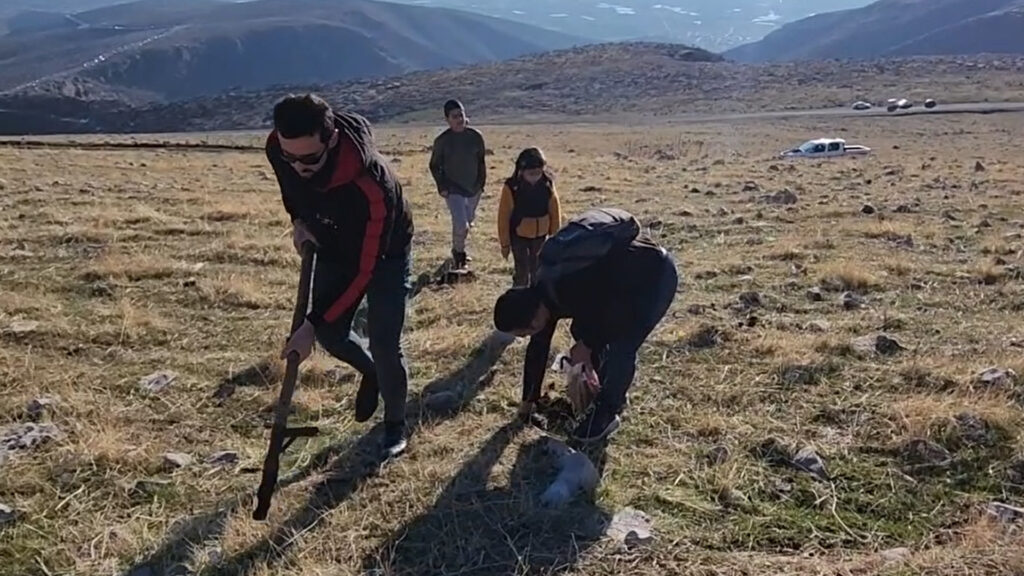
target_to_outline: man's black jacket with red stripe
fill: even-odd
[[[308,318],[315,325],[332,322],[351,310],[365,293],[377,263],[381,258],[408,255],[414,226],[412,215],[397,177],[375,146],[369,121],[357,114],[335,111],[335,125],[339,133],[338,145],[332,149],[323,168],[311,179],[301,178],[282,157],[277,131],[271,132],[266,142],[266,154],[279,183],[285,208],[293,220],[300,219],[315,237],[319,246],[317,253],[318,266],[331,266],[331,274],[343,277],[346,288],[334,298],[313,300],[334,303],[319,310],[315,305]]]

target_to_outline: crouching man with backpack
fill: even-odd
[[[498,298],[493,312],[496,330],[530,338],[525,357],[520,416],[530,416],[540,396],[555,327],[560,319],[571,319],[570,331],[575,341],[570,353],[572,364],[583,364],[588,378],[599,386],[595,400],[574,431],[575,439],[584,442],[600,441],[619,428],[619,417],[635,374],[638,350],[666,313],[674,299],[678,284],[678,274],[671,254],[649,238],[641,235],[638,220],[627,212],[612,208],[590,209],[571,220],[557,233],[549,238],[540,252],[540,264],[536,281],[528,287],[513,287]]]

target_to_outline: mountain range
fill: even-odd
[[[608,0],[538,0],[531,2],[512,0],[392,0],[404,3],[454,8],[486,14],[602,41],[618,41],[641,40],[682,43],[713,51],[722,51],[735,46],[757,40],[782,25],[814,14],[864,6],[872,0]]]
[[[535,3],[525,3],[518,0],[390,0],[402,4],[449,8],[500,18],[602,42],[643,40],[684,43],[715,51],[721,51],[740,44],[757,40],[780,25],[817,13],[839,10],[866,5],[871,0],[731,0],[724,2],[717,0],[666,0],[662,3],[637,0],[615,0],[608,2],[585,0],[539,0]],[[23,11],[43,11],[60,15],[121,3],[127,0],[4,0],[0,5],[0,31],[4,20]],[[178,3],[168,0],[167,5]],[[231,2],[245,0],[221,0]]]
[[[592,35],[630,33],[604,25],[591,9],[616,14],[609,22],[637,24],[652,13],[684,15],[669,5],[588,4],[580,0],[545,0],[543,11],[573,7],[576,18],[533,15],[502,0],[491,0],[485,10],[507,9],[511,14],[488,15],[467,0],[141,0],[117,5],[108,0],[52,0],[49,11],[37,9],[43,0],[0,0],[0,11],[25,8],[7,20],[8,31],[0,37],[0,131],[7,133],[42,131],[165,130],[176,125],[199,127],[257,126],[266,121],[259,112],[229,109],[234,99],[265,112],[266,104],[286,91],[315,90],[330,94],[378,119],[407,117],[437,106],[435,100],[453,92],[488,101],[490,113],[515,115],[516,107],[536,108],[546,113],[595,114],[605,105],[611,110],[732,110],[728,104],[759,85],[786,93],[771,99],[749,98],[736,108],[776,109],[800,106],[848,105],[849,98],[873,98],[873,91],[931,97],[935,82],[946,82],[944,98],[962,101],[980,98],[970,87],[985,73],[985,93],[1003,100],[1007,90],[1021,90],[1019,58],[987,60],[965,58],[909,63],[892,58],[925,55],[973,55],[983,52],[1024,54],[1024,0],[880,0],[870,5],[810,17],[783,25],[762,39],[724,52],[725,58],[704,49],[672,42],[597,42]],[[802,0],[729,0],[743,6],[728,10],[738,18],[810,6]],[[725,3],[690,0],[685,16],[700,15],[693,6],[721,15]],[[551,21],[584,23],[582,28],[550,29]],[[817,6],[864,3],[857,0],[822,0]],[[658,38],[650,20],[638,30]],[[773,68],[763,62],[799,62]],[[466,9],[414,4],[441,3]],[[93,9],[60,12],[89,4]],[[723,59],[757,66],[737,66]],[[663,29],[673,30],[662,17]]]
[[[942,111],[950,102],[1019,101],[1019,70],[1024,69],[1024,57],[929,57],[909,59],[789,62],[751,65],[724,61],[717,55],[675,44],[605,43],[543,53],[502,61],[448,69],[420,71],[390,78],[364,79],[318,85],[278,86],[171,102],[129,107],[115,101],[88,101],[55,95],[0,98],[0,134],[201,132],[268,128],[273,105],[282,95],[313,90],[331,102],[366,116],[373,122],[438,122],[441,102],[452,96],[466,102],[471,117],[488,122],[557,122],[570,118],[628,122],[643,130],[643,117],[670,119],[689,114],[767,113],[838,107],[849,111],[849,103],[863,99],[883,106],[888,97],[906,97],[916,102],[937,97]]]
[[[848,58],[870,58],[930,55],[955,55],[989,53],[1024,53],[1024,0],[880,0],[865,7],[817,15],[785,25],[765,36],[762,40],[729,50],[725,54],[728,58],[748,62]]]
[[[37,11],[14,18],[12,30],[0,38],[0,91],[58,93],[85,99],[118,99],[139,103],[187,98],[237,89],[257,88],[278,84],[318,83],[368,77],[390,76],[421,69],[434,69],[509,58],[580,44],[587,40],[523,24],[461,11],[363,0],[257,0],[240,4],[214,0],[144,0],[60,16]]]

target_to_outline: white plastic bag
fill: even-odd
[[[573,365],[568,354],[562,353],[557,355],[550,369],[558,373],[563,374],[566,386],[566,395],[573,407],[574,412],[578,415],[582,415],[587,409],[596,397],[596,391],[593,386],[587,383],[583,364]]]
[[[571,360],[567,353],[559,353],[555,358],[550,368],[553,371],[557,373],[565,373],[568,369],[572,367]]]

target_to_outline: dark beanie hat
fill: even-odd
[[[445,117],[449,116],[453,111],[458,110],[464,110],[463,105],[458,100],[454,99],[450,99],[445,102],[444,107],[444,111]]]

